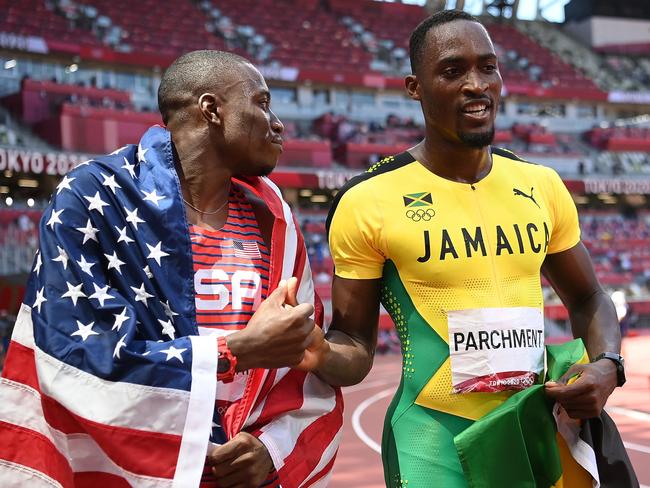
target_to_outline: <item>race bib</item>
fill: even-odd
[[[542,312],[539,308],[526,307],[490,308],[448,311],[448,329],[453,393],[484,392],[495,392],[509,390],[522,390],[535,383],[544,366],[544,324]]]

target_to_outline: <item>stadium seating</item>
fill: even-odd
[[[605,149],[611,151],[641,151],[650,152],[650,128],[634,127],[613,127],[611,128],[594,128],[586,134],[588,141],[597,148]]]

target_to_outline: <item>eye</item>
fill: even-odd
[[[484,69],[485,71],[491,73],[497,70],[497,66],[494,64],[489,64],[484,67]]]
[[[461,71],[459,68],[455,67],[451,67],[444,69],[442,73],[443,75],[444,76],[448,78],[452,78],[456,77],[460,75]]]
[[[268,111],[270,107],[270,103],[269,100],[263,100],[260,102],[260,106],[263,110]]]

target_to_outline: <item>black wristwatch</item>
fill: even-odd
[[[598,361],[602,359],[608,359],[615,363],[616,367],[617,381],[617,387],[623,386],[626,381],[624,365],[624,361],[623,357],[619,354],[611,352],[603,352],[596,357],[592,362]]]

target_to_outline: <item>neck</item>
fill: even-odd
[[[452,143],[438,138],[434,139],[428,136],[422,141],[410,150],[411,154],[430,171],[443,178],[462,183],[476,183],[488,174],[492,166],[492,159],[488,146],[479,148],[464,146],[459,143]]]
[[[172,132],[172,138],[176,159],[176,167],[180,182],[183,199],[193,207],[207,213],[219,209],[228,198],[232,174],[228,168],[222,164],[207,135],[198,131],[179,131]],[[227,207],[223,207],[227,211]]]

